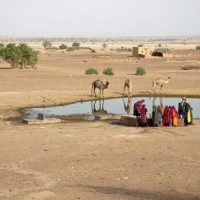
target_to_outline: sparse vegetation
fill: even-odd
[[[103,49],[107,48],[107,44],[105,43],[103,44],[102,45]]]
[[[1,57],[11,65],[11,68],[21,68],[21,69],[30,67],[35,68],[35,66],[38,60],[38,52],[34,50],[30,47],[27,45],[22,43],[17,46],[17,45],[13,43],[9,43],[5,48],[1,48],[0,53],[0,57]]]
[[[67,49],[67,45],[63,44],[62,44],[58,47],[61,49]]]
[[[52,44],[50,41],[46,40],[43,42],[44,49],[45,48],[46,49],[51,48]]]
[[[96,69],[92,68],[88,68],[87,70],[86,68],[85,74],[98,74],[98,71]]]
[[[126,48],[122,46],[121,48],[117,48],[116,51],[119,52],[131,52],[133,50],[130,48]]]
[[[91,49],[91,53],[96,53],[96,50],[95,49]]]
[[[145,75],[146,73],[145,69],[141,67],[138,67],[136,70],[135,76],[136,75]]]
[[[197,45],[196,48],[196,50],[200,50],[200,45]]]
[[[138,44],[138,47],[143,47],[145,45],[143,44]]]
[[[76,42],[73,42],[72,47],[78,49],[80,47],[80,43]]]
[[[168,53],[170,53],[171,50],[168,48],[158,48],[153,51],[157,52]]]
[[[105,75],[114,75],[113,69],[109,67],[105,69],[104,68],[103,73]]]
[[[187,65],[183,67],[182,66],[182,70],[200,70],[200,65]]]

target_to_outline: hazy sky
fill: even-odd
[[[200,35],[200,0],[0,0],[0,36],[39,37],[95,37],[128,36],[169,36]]]

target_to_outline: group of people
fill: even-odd
[[[133,110],[133,114],[137,117],[139,125],[143,127],[146,126],[177,126],[178,122],[178,118],[183,118],[184,120],[184,124],[185,126],[190,125],[192,124],[193,118],[192,113],[192,109],[188,101],[184,96],[181,101],[178,105],[178,113],[175,106],[170,106],[166,105],[165,107],[153,105],[152,109],[152,113],[148,119],[147,114],[147,110],[144,99],[137,101],[134,105]]]

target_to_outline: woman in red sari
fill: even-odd
[[[172,125],[171,124],[171,118],[169,106],[165,106],[165,107],[162,118],[163,120],[163,125],[168,126]]]

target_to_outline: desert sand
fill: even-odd
[[[36,45],[34,46],[40,50],[39,60],[36,70],[32,69],[23,70],[9,69],[9,65],[1,60],[0,65],[0,151],[0,200],[72,200],[76,199],[89,200],[107,200],[144,199],[169,200],[200,199],[200,136],[199,132],[200,120],[194,120],[194,125],[186,127],[167,127],[151,128],[129,127],[111,124],[111,121],[81,122],[65,121],[59,124],[43,125],[28,125],[21,123],[19,116],[22,109],[27,107],[57,105],[78,101],[94,99],[90,94],[92,81],[96,79],[107,80],[111,83],[105,93],[105,98],[122,96],[124,79],[129,78],[133,84],[133,96],[142,95],[152,95],[152,80],[159,77],[165,79],[169,76],[173,77],[169,84],[164,87],[163,95],[190,96],[200,97],[200,70],[181,70],[183,66],[190,64],[200,64],[200,52],[187,48],[174,50],[171,56],[166,58],[154,58],[138,59],[131,57],[131,53],[122,53],[99,51],[95,54],[85,51],[68,52],[44,50]],[[101,73],[105,67],[113,67],[115,76],[106,76]],[[85,70],[90,67],[94,67],[99,71],[99,75],[85,75]],[[137,67],[144,67],[147,73],[144,77],[134,75]]]

